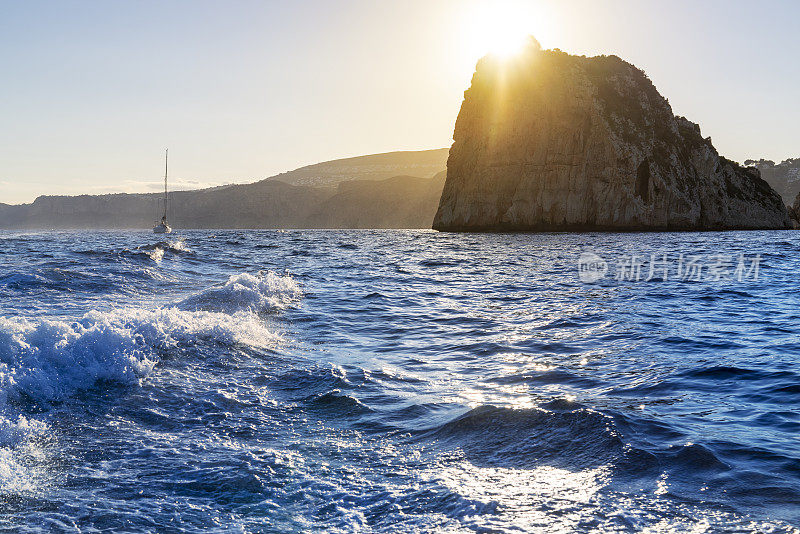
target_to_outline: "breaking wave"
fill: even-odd
[[[154,244],[144,245],[137,247],[136,250],[150,250],[161,249],[161,250],[177,254],[189,254],[193,252],[186,244],[184,240],[178,240],[174,241],[162,241]]]
[[[267,347],[279,340],[281,336],[268,328],[264,321],[254,313],[285,304],[300,296],[300,287],[290,278],[269,272],[264,275],[234,275],[222,286],[206,290],[177,304],[154,309],[126,308],[108,311],[90,311],[76,321],[0,317],[0,403],[27,398],[37,401],[57,401],[102,382],[136,384],[150,373],[165,351],[200,341],[207,341],[225,345],[244,344],[255,347]]]
[[[91,310],[75,321],[0,316],[0,489],[10,491],[23,490],[25,485],[14,451],[48,430],[46,422],[23,416],[27,408],[34,407],[37,413],[80,392],[97,387],[138,385],[150,375],[160,360],[202,343],[228,346],[245,345],[255,349],[272,347],[282,339],[256,312],[278,307],[300,297],[300,287],[289,277],[268,273],[261,275],[243,274],[231,277],[224,285],[203,291],[185,301],[155,309],[125,308],[103,311]]]
[[[177,305],[180,309],[189,310],[198,310],[229,313],[233,311],[241,310],[257,313],[283,309],[297,301],[302,294],[300,287],[296,281],[290,276],[283,276],[270,272],[263,274],[253,275],[245,273],[231,276],[224,284],[207,289],[182,301]]]

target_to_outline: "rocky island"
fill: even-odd
[[[615,56],[578,57],[557,50],[543,50],[533,38],[519,56],[505,60],[488,55],[479,61],[458,116],[447,166],[447,176],[433,227],[443,231],[657,230],[781,229],[793,226],[781,197],[761,177],[757,169],[743,167],[719,155],[709,139],[702,136],[698,125],[676,115],[643,71]]]

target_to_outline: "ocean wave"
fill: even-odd
[[[14,418],[0,417],[0,491],[4,496],[29,494],[35,492],[37,488],[43,486],[51,475],[45,467],[54,451],[45,445],[50,438],[50,430],[47,424],[42,421],[21,416]]]
[[[438,427],[421,432],[417,437],[432,442],[438,447],[457,447],[473,465],[485,467],[501,467],[530,469],[544,465],[570,469],[586,469],[613,465],[613,474],[624,478],[653,477],[665,470],[673,476],[696,478],[731,470],[731,465],[723,459],[725,455],[718,451],[719,444],[711,445],[688,442],[682,445],[666,444],[667,438],[678,439],[677,435],[670,435],[651,443],[640,443],[631,425],[625,422],[625,417],[591,409],[565,399],[556,399],[534,408],[519,409],[486,405],[478,407]],[[779,457],[784,463],[789,458]],[[625,435],[625,429],[633,435]],[[650,439],[656,436],[647,434]]]
[[[223,312],[246,311],[261,313],[277,310],[281,310],[298,301],[302,295],[302,291],[298,283],[290,276],[282,276],[271,272],[254,275],[246,273],[231,276],[224,284],[207,289],[180,302],[176,305],[181,309]]]
[[[144,245],[137,247],[132,251],[124,251],[130,254],[144,254],[156,263],[160,263],[166,253],[177,255],[193,254],[192,250],[187,246],[183,240],[175,241],[162,241],[154,244]]]
[[[452,267],[459,266],[459,263],[454,261],[435,259],[427,259],[419,261],[419,265],[425,267]]]
[[[277,377],[272,384],[275,389],[285,392],[290,399],[296,400],[305,398],[311,395],[320,395],[333,390],[349,389],[353,386],[347,378],[346,372],[340,367],[332,365],[326,366],[317,365],[306,368],[299,368],[291,369]]]
[[[127,383],[133,382],[151,371],[156,361],[145,344],[145,338],[131,322],[132,317],[125,317],[122,321],[107,314],[103,316],[91,311],[78,322],[0,318],[0,395],[16,400],[22,397],[47,401],[60,399],[83,387],[90,386],[102,379]]]
[[[126,249],[122,251],[122,256],[137,258],[147,258],[159,264],[166,254],[181,256],[188,254],[193,254],[192,250],[188,247],[184,241],[179,239],[175,241],[161,241],[147,245],[141,245],[133,249]]]
[[[745,368],[733,366],[716,365],[714,366],[704,366],[692,368],[682,372],[679,376],[692,379],[717,380],[739,379],[740,380],[767,380],[774,381],[783,379],[792,380],[797,380],[797,374],[791,371],[785,370],[776,371],[772,370],[767,371],[758,369]]]
[[[34,290],[49,290],[62,291],[68,289],[92,292],[100,292],[108,289],[109,285],[100,275],[93,273],[87,273],[60,267],[30,268],[23,272],[12,272],[0,277],[0,289],[23,292]]]
[[[143,245],[136,247],[136,250],[142,250],[146,251],[160,249],[166,252],[169,252],[177,254],[191,254],[194,252],[186,245],[185,241],[179,239],[175,241],[162,241],[153,244]]]
[[[91,311],[75,322],[55,320],[34,320],[0,317],[0,403],[28,399],[41,402],[62,400],[80,390],[91,388],[100,383],[137,384],[151,372],[163,353],[171,348],[190,345],[203,338],[226,344],[244,343],[263,347],[276,340],[278,336],[265,328],[258,320],[247,314],[228,315],[208,312],[185,312],[172,307],[155,310],[125,309],[107,312]]]
[[[590,388],[599,385],[599,382],[590,377],[582,376],[565,369],[554,369],[538,372],[531,371],[492,378],[490,380],[499,384],[507,385],[530,384],[534,385],[543,384],[567,384],[580,387]]]
[[[51,281],[34,271],[33,273],[11,273],[7,275],[0,276],[0,286],[4,286],[10,289],[15,289],[19,290],[39,286],[51,285]]]
[[[150,260],[160,263],[165,254],[169,254],[181,256],[186,255],[193,255],[194,253],[186,244],[183,240],[179,239],[174,241],[161,241],[154,243],[145,245],[141,245],[131,249],[127,248],[114,250],[100,250],[92,249],[75,251],[78,255],[88,256],[108,261],[118,261],[120,258],[138,260]]]
[[[57,401],[100,383],[135,384],[150,374],[162,355],[177,348],[189,348],[201,340],[228,345],[242,344],[259,348],[269,347],[281,339],[279,334],[269,329],[262,319],[253,313],[268,304],[277,306],[286,300],[286,294],[295,295],[300,291],[291,279],[268,273],[263,276],[244,275],[232,276],[225,285],[202,292],[194,297],[198,302],[212,302],[218,310],[186,309],[192,298],[177,304],[154,309],[126,308],[107,311],[90,311],[75,321],[52,319],[32,319],[0,316],[0,407],[8,402],[28,399],[41,402]]]
[[[108,311],[90,311],[75,321],[0,317],[0,447],[0,491],[4,494],[25,494],[47,485],[47,462],[41,458],[53,451],[44,442],[49,432],[46,422],[22,416],[28,412],[40,414],[51,406],[79,393],[99,387],[140,385],[162,359],[193,350],[201,343],[232,346],[243,345],[253,348],[269,348],[281,340],[280,335],[268,328],[263,319],[248,311],[241,310],[230,313],[181,310],[173,306],[154,309],[126,308]]]
[[[352,395],[348,395],[337,389],[320,394],[312,395],[306,398],[304,402],[309,409],[335,417],[351,417],[360,416],[372,412],[372,409]]]
[[[724,462],[710,449],[706,446],[689,442],[680,446],[672,446],[662,453],[662,463],[668,463],[680,469],[688,470],[693,474],[697,474],[698,471],[722,471],[729,470],[731,467]]]
[[[604,464],[621,455],[624,444],[610,416],[564,400],[549,407],[518,409],[487,405],[478,407],[457,418],[423,434],[425,438],[439,442],[456,444],[475,465],[488,465],[523,468],[544,464],[563,467],[594,467]]]
[[[29,418],[19,415],[16,419],[12,419],[4,417],[0,417],[0,446],[7,446],[15,445],[31,438],[31,436],[44,434],[48,428],[46,424],[38,420]]]
[[[198,346],[245,346],[249,348],[264,349],[273,347],[282,339],[250,306],[256,297],[241,303],[238,292],[231,290],[226,312],[182,309],[175,304],[153,309],[130,307],[102,311],[92,310],[75,320],[27,318],[0,316],[0,492],[4,495],[25,495],[49,486],[51,456],[57,454],[58,448],[51,443],[52,433],[47,422],[52,407],[72,397],[101,388],[137,386],[149,377],[160,361],[190,353],[196,355]],[[250,289],[261,292],[259,298],[281,300],[279,294],[283,287],[274,276],[268,274],[262,277],[240,276],[231,280],[248,280]],[[217,298],[225,299],[226,292],[211,291]],[[258,283],[260,277],[271,282]]]
[[[0,277],[0,298],[6,298],[5,304],[11,309],[21,302],[15,299],[21,296],[27,299],[38,299],[45,307],[51,303],[43,294],[48,294],[53,298],[63,302],[66,295],[74,294],[73,301],[97,295],[140,295],[149,293],[147,284],[151,282],[178,282],[179,278],[173,271],[161,269],[152,265],[120,265],[113,268],[101,270],[90,270],[80,266],[50,267],[33,267],[21,272],[12,272]]]

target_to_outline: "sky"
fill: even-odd
[[[477,60],[505,30],[533,34],[546,47],[584,55],[615,54],[644,69],[676,112],[698,123],[722,154],[738,161],[763,157],[777,161],[800,156],[799,49],[800,2],[597,0],[488,1],[480,0],[308,0],[286,1],[254,0],[0,0],[0,203],[31,202],[37,195],[153,191],[161,186],[164,147],[170,148],[170,172],[175,189],[254,181],[304,165],[344,157],[399,150],[449,147],[455,120]]]

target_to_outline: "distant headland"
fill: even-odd
[[[170,192],[170,221],[176,229],[207,228],[430,228],[442,191],[448,148],[434,150],[393,152],[334,160],[307,166],[253,183],[224,186],[200,190]],[[0,229],[123,229],[150,228],[163,207],[160,194],[119,194],[38,197],[33,203],[20,205],[0,204]]]

